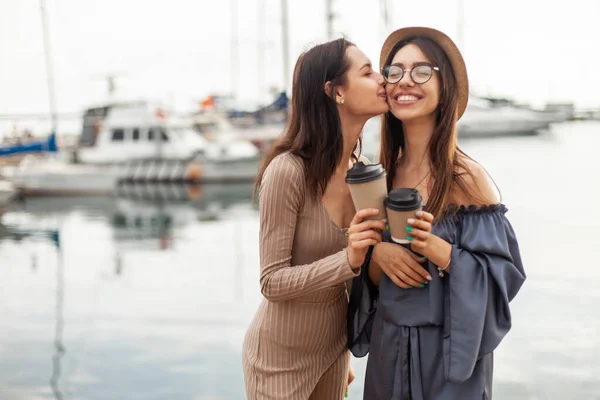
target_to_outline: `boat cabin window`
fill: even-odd
[[[132,137],[133,141],[138,141],[140,137],[140,132],[139,128],[134,128],[132,132]]]
[[[124,139],[124,129],[118,128],[112,130],[112,141],[123,141]]]
[[[160,131],[160,137],[163,142],[165,142],[169,141],[169,139],[167,135],[165,130],[163,128],[153,127],[155,128],[150,128],[148,132],[148,140],[150,141],[154,141],[157,136],[156,133]]]

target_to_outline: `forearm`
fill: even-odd
[[[426,257],[434,264],[440,268],[445,268],[443,273],[449,273],[451,268],[450,264],[452,249],[452,245],[439,237],[435,235],[431,235],[429,240],[427,246],[421,253]]]
[[[303,265],[292,265],[288,262],[284,263],[267,264],[262,267],[260,280],[262,293],[264,297],[271,301],[281,301],[288,300],[302,296],[312,292],[339,284],[355,277],[360,270],[354,271],[348,263],[346,249],[339,252],[309,264]]]
[[[368,275],[370,280],[375,286],[379,286],[381,279],[383,273],[381,268],[374,259],[375,249],[377,248],[377,244],[374,249],[373,252],[373,256],[371,259],[368,270]]]

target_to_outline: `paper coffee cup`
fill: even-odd
[[[399,188],[391,191],[385,199],[384,202],[386,208],[387,218],[392,240],[397,243],[404,244],[411,243],[407,238],[409,235],[405,228],[410,225],[406,221],[410,218],[416,218],[415,213],[422,209],[422,198],[418,190],[409,188]]]
[[[369,208],[374,208],[379,210],[379,214],[375,216],[367,218],[373,220],[382,220],[386,218],[386,215],[384,203],[387,193],[386,173],[381,164],[365,164],[362,162],[356,162],[353,166],[347,173],[346,179],[356,211]]]

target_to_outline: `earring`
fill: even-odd
[[[343,105],[344,104],[344,100],[343,97],[340,101],[340,104]]]

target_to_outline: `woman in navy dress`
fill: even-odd
[[[383,45],[380,61],[384,75],[390,111],[383,118],[380,160],[388,173],[388,189],[406,187],[418,189],[426,206],[406,227],[410,235],[412,252],[390,241],[389,235],[373,249],[368,275],[372,282],[379,287],[379,298],[372,328],[364,395],[364,400],[452,400],[491,399],[493,352],[511,327],[510,303],[526,279],[515,234],[505,215],[507,208],[500,201],[495,187],[484,168],[457,147],[456,123],[465,110],[468,99],[468,80],[464,61],[455,44],[444,34],[434,29],[413,27],[394,31]]]

